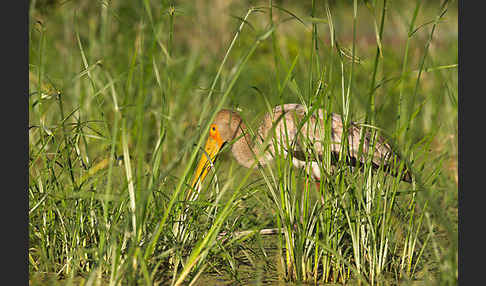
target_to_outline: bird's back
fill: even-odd
[[[264,139],[268,137],[274,139],[273,144],[269,144],[269,151],[274,155],[276,151],[286,153],[291,151],[296,159],[302,161],[306,161],[305,154],[314,154],[320,158],[324,153],[324,142],[330,142],[330,151],[334,158],[340,155],[343,138],[344,128],[342,118],[339,114],[331,113],[325,118],[325,112],[321,109],[314,111],[312,115],[308,115],[305,106],[298,104],[283,104],[275,107],[272,112],[265,115],[262,124],[259,129],[259,134]],[[370,129],[366,127],[363,141],[361,154],[359,157],[359,148],[362,129],[357,123],[350,122],[347,133],[347,148],[348,160],[350,164],[354,165],[359,158],[359,162],[365,162],[367,154],[372,146],[372,133]],[[382,165],[385,170],[393,174],[394,170],[390,170],[391,168],[392,158],[399,158],[384,138],[375,132],[375,148],[372,159],[373,166],[377,168]],[[325,139],[325,121],[331,119],[330,126],[331,136]],[[406,171],[403,180],[407,181],[411,181],[410,174]],[[275,150],[274,145],[281,148]]]

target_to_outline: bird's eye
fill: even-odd
[[[216,130],[216,126],[212,125],[210,128],[209,134],[212,136],[216,136],[215,135],[217,131]]]

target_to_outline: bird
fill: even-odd
[[[292,162],[295,167],[302,168],[310,161],[309,173],[318,184],[322,178],[318,160],[322,160],[324,149],[324,109],[316,109],[312,114],[308,114],[308,110],[305,106],[300,104],[289,103],[275,106],[272,111],[265,114],[254,138],[252,137],[238,112],[228,109],[222,109],[216,115],[209,129],[209,134],[202,154],[195,171],[192,183],[192,189],[199,188],[213,165],[217,155],[225,144],[232,143],[231,150],[233,156],[239,164],[247,168],[254,168],[270,163],[279,151],[285,156],[292,152]],[[354,122],[350,122],[347,134],[348,157],[346,163],[355,167],[358,161],[364,163],[369,150],[372,146],[372,133],[369,129],[364,132],[361,156],[359,152],[362,126]],[[385,138],[375,133],[375,148],[372,158],[373,169],[377,169],[381,166],[384,171],[396,177],[399,175],[397,169],[401,160],[396,152],[395,153]],[[336,113],[330,113],[330,143],[331,157],[335,163],[341,151],[344,129],[342,117]],[[409,183],[413,182],[409,168],[405,167],[401,175],[401,180]],[[306,151],[314,156],[306,158]]]

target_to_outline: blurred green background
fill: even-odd
[[[102,1],[30,0],[29,18],[29,267],[32,284],[45,282],[45,274],[55,274],[54,281],[69,277],[88,277],[97,266],[103,264],[97,250],[101,237],[95,225],[116,211],[105,205],[102,191],[107,186],[106,177],[110,175],[108,185],[127,196],[125,171],[110,155],[120,158],[123,153],[122,137],[116,133],[125,134],[133,165],[137,190],[146,188],[145,179],[156,170],[157,176],[151,184],[161,187],[152,194],[157,198],[147,210],[153,216],[146,219],[147,229],[154,228],[166,203],[166,195],[174,189],[182,173],[209,114],[204,111],[210,88],[231,42],[248,9],[263,7],[248,18],[229,55],[207,106],[213,111],[242,60],[255,40],[272,22],[279,23],[270,39],[262,41],[244,67],[224,106],[240,110],[246,121],[255,127],[269,104],[302,102],[294,88],[286,86],[280,95],[279,89],[295,58],[296,62],[291,78],[304,95],[312,94],[316,85],[309,85],[310,65],[313,46],[312,24],[316,24],[317,52],[324,73],[332,75],[323,83],[335,112],[343,113],[341,68],[348,80],[354,42],[355,60],[350,95],[350,114],[353,121],[364,121],[369,107],[368,98],[377,49],[381,52],[376,76],[375,121],[403,152],[412,152],[410,146],[421,141],[430,142],[415,156],[419,171],[430,185],[429,199],[434,198],[431,214],[434,219],[434,238],[423,259],[439,283],[457,283],[457,112],[458,14],[456,1],[315,1],[314,10],[312,1],[241,1],[225,0],[167,1]],[[247,201],[249,224],[272,225],[271,217],[256,201]],[[381,41],[376,41],[384,2],[387,6]],[[129,218],[120,210],[120,230],[129,225]],[[222,170],[232,167],[230,156],[224,154]],[[332,14],[334,38],[331,33],[326,6]],[[64,226],[62,218],[73,220],[72,231]],[[404,67],[405,48],[408,42],[408,59]],[[356,2],[356,31],[352,26]],[[408,125],[408,131],[397,132],[397,128]],[[416,17],[411,34],[410,26],[415,10]],[[268,8],[270,2],[274,5],[271,17]],[[126,200],[119,208],[127,212]],[[161,161],[153,160],[158,151]],[[84,230],[76,222],[87,225]],[[401,107],[402,117],[396,116]]]

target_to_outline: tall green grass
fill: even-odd
[[[336,282],[379,285],[418,280],[439,285],[457,284],[457,187],[455,180],[457,153],[457,29],[456,2],[433,3],[390,1],[351,2],[313,1],[301,4],[285,1],[263,1],[250,6],[232,1],[214,20],[196,10],[212,3],[201,0],[192,5],[169,1],[54,2],[38,1],[30,2],[29,65],[29,276],[32,285],[134,285],[215,283],[213,278],[243,284],[261,284],[282,281],[319,283]],[[305,172],[292,166],[292,157],[278,152],[272,164],[252,171],[241,167],[229,157],[230,148],[225,147],[203,187],[191,191],[191,175],[212,120],[221,107],[238,108],[254,135],[261,116],[276,104],[301,103],[311,111],[324,108],[324,159],[318,164],[323,175],[319,190]],[[345,165],[345,147],[336,165],[331,166],[329,113],[342,113],[346,125],[357,120],[370,130],[387,136],[414,172],[414,184],[405,183],[380,171],[371,173],[371,153],[359,172]],[[232,19],[222,30],[230,40],[223,43],[210,40],[211,26]],[[316,155],[309,141],[307,145],[305,170]],[[264,229],[277,229],[266,236]],[[187,192],[198,194],[187,200]]]

